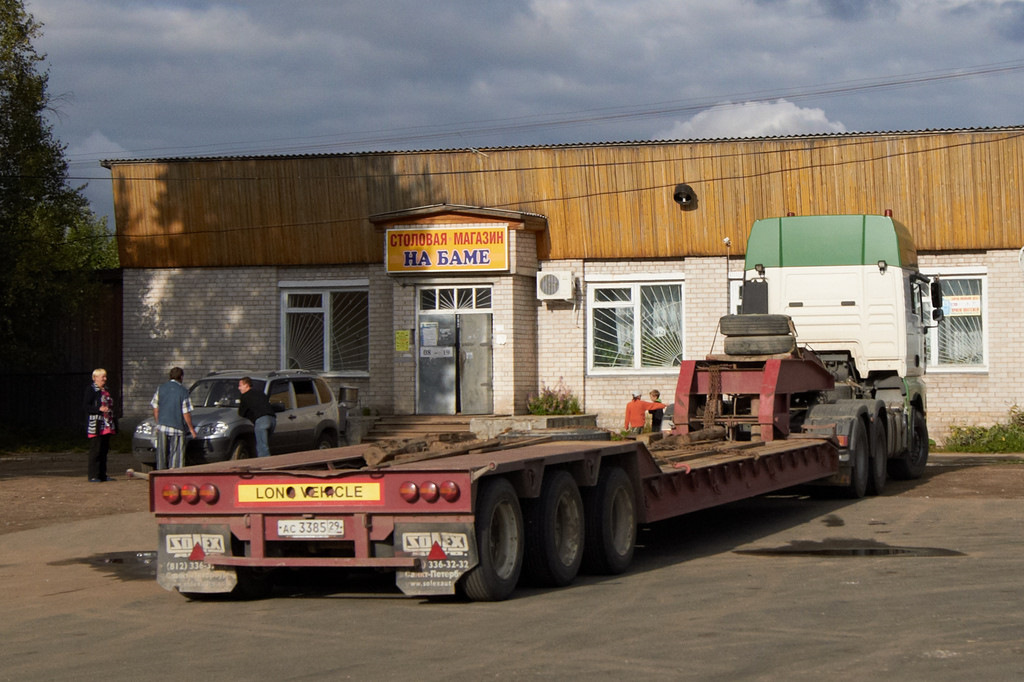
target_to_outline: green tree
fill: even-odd
[[[80,190],[69,186],[65,147],[56,140],[47,116],[55,112],[47,89],[49,73],[43,66],[45,56],[37,54],[31,42],[40,35],[41,25],[26,11],[22,0],[0,0],[0,251],[5,261],[0,270],[0,349],[0,366],[9,370],[51,367],[58,360],[52,347],[53,334],[67,314],[80,310],[94,290],[94,270],[117,267],[116,244],[106,228],[106,220],[95,217]]]

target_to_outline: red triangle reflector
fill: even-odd
[[[194,546],[189,558],[190,561],[203,561],[205,558],[205,553],[198,542]]]
[[[438,543],[434,542],[431,550],[427,558],[429,560],[444,560],[448,558],[446,554]]]

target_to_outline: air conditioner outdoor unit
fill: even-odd
[[[542,271],[537,273],[537,299],[542,300],[574,300],[574,277],[572,271]]]

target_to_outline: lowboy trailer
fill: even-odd
[[[523,573],[535,584],[559,586],[570,584],[582,567],[589,572],[612,574],[625,571],[632,561],[637,526],[832,476],[838,471],[840,444],[830,433],[795,434],[772,440],[726,440],[712,428],[706,441],[679,434],[648,445],[640,441],[521,441],[472,443],[448,452],[428,452],[368,465],[369,444],[153,472],[150,476],[151,507],[159,523],[158,581],[163,587],[191,596],[229,592],[252,596],[267,588],[276,568],[341,567],[394,570],[398,587],[407,595],[449,595],[459,590],[473,600],[502,600],[511,594]],[[758,387],[760,402],[784,406],[783,389],[764,376]]]

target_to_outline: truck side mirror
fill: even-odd
[[[942,320],[944,316],[943,307],[943,296],[940,282],[937,278],[930,282],[930,291],[933,320],[937,321]]]

